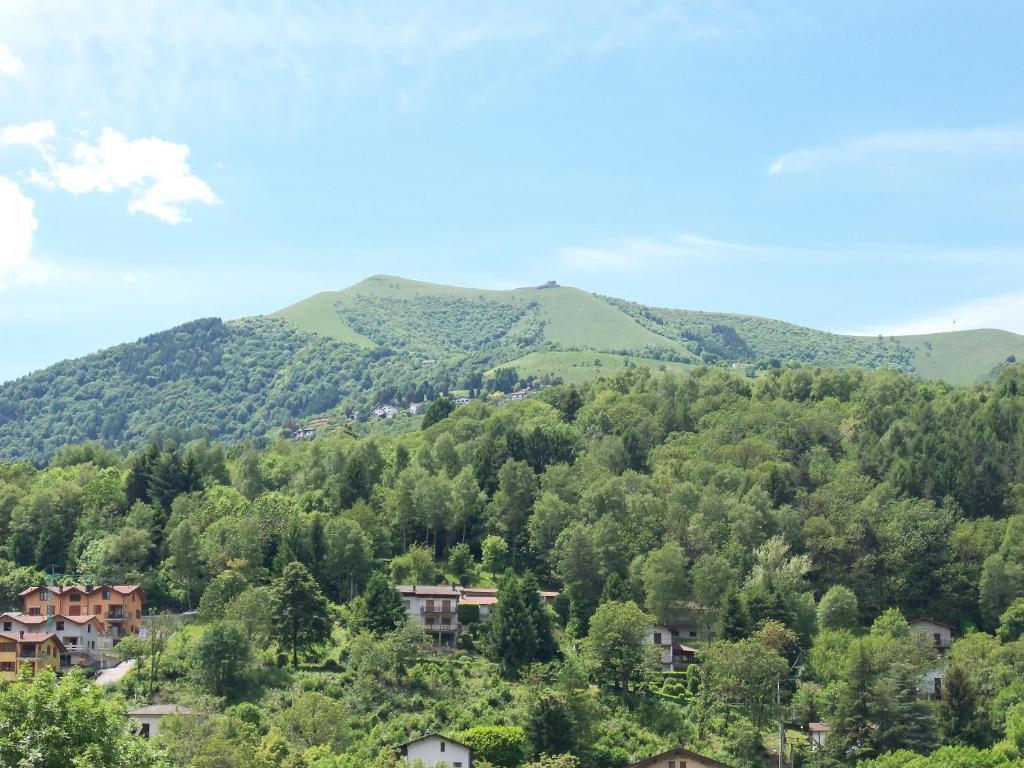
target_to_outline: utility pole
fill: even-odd
[[[779,719],[779,726],[778,735],[779,739],[778,748],[778,768],[785,768],[784,759],[785,738],[784,725],[784,721],[781,704],[781,680],[777,678],[776,695],[776,700],[777,712]]]

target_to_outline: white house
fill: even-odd
[[[372,415],[379,418],[390,419],[395,417],[398,413],[398,409],[391,405],[383,405],[373,410]]]
[[[942,698],[942,688],[945,671],[942,666],[937,666],[923,674],[920,691],[922,695],[930,699],[939,700]]]
[[[427,402],[421,402],[419,403],[412,403],[408,408],[408,413],[413,416],[419,415],[425,413],[429,405]]]
[[[192,715],[192,711],[185,707],[175,704],[160,704],[156,705],[150,705],[127,711],[126,715],[138,724],[138,733],[144,738],[151,738],[156,736],[159,732],[162,720],[168,716]]]
[[[909,620],[908,625],[914,630],[927,634],[933,639],[936,650],[942,655],[949,650],[952,644],[952,638],[955,628],[950,625],[926,616],[919,616]]]
[[[673,640],[672,632],[668,627],[661,625],[654,625],[647,628],[646,635],[646,639],[647,643],[658,649],[662,672],[669,672],[674,671]]]
[[[472,768],[472,749],[467,746],[443,735],[427,733],[423,736],[410,740],[398,746],[404,760],[409,764],[419,760],[429,768],[440,765],[456,768]]]
[[[417,622],[433,639],[436,645],[454,648],[458,633],[458,609],[460,594],[454,587],[445,586],[397,585],[396,590],[401,594],[407,615]]]
[[[454,402],[458,406],[465,405],[471,402],[471,398],[465,396],[462,396],[455,398]]]
[[[824,743],[830,728],[828,724],[820,722],[813,722],[808,724],[809,739],[812,751],[817,751]]]

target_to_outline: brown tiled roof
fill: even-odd
[[[630,764],[629,768],[644,768],[654,765],[662,759],[675,756],[699,761],[710,768],[731,768],[726,764],[708,757],[686,749],[681,746]]]
[[[811,732],[827,732],[830,730],[830,726],[826,723],[816,722],[812,722],[808,724],[808,730]]]
[[[403,594],[431,597],[458,597],[459,593],[454,588],[447,586],[402,585],[396,585],[396,590]]]
[[[499,602],[497,596],[487,595],[482,595],[480,596],[463,596],[460,602],[464,604],[473,605],[495,605]]]
[[[86,590],[86,585],[81,585],[73,584],[71,585],[58,585],[51,587],[40,585],[27,588],[20,592],[18,596],[24,596],[42,589],[47,589],[55,594],[60,595],[69,593],[75,591],[85,594],[90,594],[107,589],[126,595],[141,589],[140,585],[104,585],[102,584],[92,585],[90,590]]]
[[[952,631],[957,629],[951,625],[927,616],[918,616],[908,620],[908,625],[912,625],[916,623],[927,622],[946,628]]]
[[[61,649],[66,651],[65,647],[58,637],[53,633],[25,633],[23,636],[18,633],[8,632],[0,632],[0,638],[12,640],[20,644],[35,643],[42,643],[52,638]]]

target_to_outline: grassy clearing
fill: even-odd
[[[521,376],[533,375],[538,377],[545,374],[558,377],[567,383],[580,383],[604,375],[614,375],[617,371],[622,370],[626,361],[647,367],[655,371],[664,370],[680,372],[692,369],[693,365],[637,357],[595,352],[541,352],[531,353],[505,364],[514,367]]]
[[[298,328],[361,347],[368,348],[376,346],[373,341],[355,331],[342,321],[335,308],[340,294],[333,292],[323,292],[276,312],[271,316],[286,320]]]
[[[1012,355],[1019,361],[1024,361],[1024,336],[1006,331],[985,329],[912,336],[896,337],[914,350],[914,368],[923,378],[942,379],[954,385],[967,385],[983,379],[998,365]]]

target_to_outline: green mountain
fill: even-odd
[[[343,291],[321,293],[269,316],[230,321],[204,319],[39,371],[0,386],[0,459],[45,460],[63,445],[94,439],[114,447],[136,448],[158,435],[181,441],[204,437],[223,440],[259,438],[293,420],[338,409],[365,415],[379,402],[414,403],[453,389],[480,389],[496,368],[513,367],[520,376],[580,382],[628,365],[677,370],[704,364],[751,370],[787,365],[890,367],[959,385],[990,379],[1007,363],[1024,357],[1024,335],[985,330],[884,339],[836,335],[766,318],[651,307],[558,285],[500,291],[445,286],[377,275]]]

